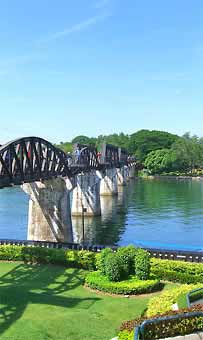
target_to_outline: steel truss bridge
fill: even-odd
[[[70,178],[82,172],[88,172],[92,170],[102,170],[113,167],[120,167],[126,165],[130,162],[135,164],[135,160],[129,158],[126,150],[107,144],[103,144],[101,153],[98,153],[96,147],[78,144],[74,145],[74,150],[73,154],[68,156],[67,154],[49,142],[39,137],[24,137],[0,146],[0,188],[32,182],[46,180],[58,177],[68,177]]]

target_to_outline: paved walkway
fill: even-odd
[[[203,334],[202,332],[197,334],[192,334],[188,335],[175,337],[171,338],[170,336],[170,338],[166,338],[166,340],[173,340],[171,339],[176,340],[203,340]],[[165,339],[161,339],[159,340],[163,340]]]

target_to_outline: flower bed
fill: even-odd
[[[148,340],[169,337],[173,337],[177,335],[182,335],[189,334],[194,332],[201,331],[203,327],[203,316],[194,316],[196,315],[185,318],[180,317],[174,320],[161,320],[156,323],[152,323],[147,326],[145,330],[145,339]],[[126,321],[121,325],[119,335],[119,340],[134,340],[134,331],[135,327],[140,326],[143,322],[143,321],[151,319],[150,317],[143,317],[132,320]],[[195,307],[183,309],[178,311],[170,311],[166,313],[153,317],[153,319],[175,315],[183,314],[188,313],[199,312],[203,312],[203,306],[195,306]]]

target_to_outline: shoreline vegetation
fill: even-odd
[[[135,157],[137,161],[148,175],[159,175],[181,177],[203,177],[203,137],[199,137],[196,135],[191,135],[188,131],[182,136],[180,136],[163,131],[151,130],[142,129],[130,135],[122,133],[116,133],[109,135],[101,135],[97,137],[90,137],[81,135],[75,137],[72,141],[62,142],[56,146],[69,153],[73,151],[73,145],[77,143],[82,144],[95,146],[100,151],[103,143],[111,144],[126,149],[129,155]]]
[[[153,180],[154,179],[166,179],[183,180],[196,180],[198,181],[203,180],[203,176],[184,175],[175,175],[163,174],[159,174],[151,175],[143,174],[145,175],[141,175],[138,177],[145,179]]]

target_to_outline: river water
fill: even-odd
[[[102,216],[94,218],[85,218],[85,240],[87,244],[108,245],[124,245],[133,244],[146,247],[187,250],[203,250],[203,181],[187,180],[172,180],[162,179],[152,180],[137,179],[130,181],[126,187],[120,188],[118,196],[113,198],[109,197],[101,197]],[[28,198],[20,188],[0,189],[0,239],[26,239],[27,235],[28,203]],[[72,218],[74,242],[80,242],[82,237],[82,222],[81,218]]]

